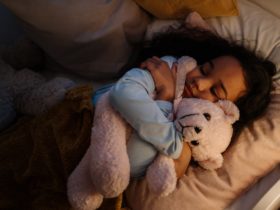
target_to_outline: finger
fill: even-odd
[[[159,65],[159,64],[152,62],[148,62],[146,68],[148,71],[153,72],[158,71]]]
[[[140,68],[148,68],[152,66],[153,64],[154,66],[158,65],[158,62],[155,60],[151,58],[150,58],[146,60],[140,64]]]
[[[163,61],[154,57],[153,57],[149,59],[150,62],[157,66],[161,65],[162,62]]]
[[[162,61],[159,57],[155,56],[152,57],[152,58],[158,61]]]
[[[147,65],[146,61],[145,61],[140,64],[140,68],[144,69],[148,66]]]
[[[158,65],[165,65],[169,66],[167,62],[164,60],[163,60],[160,58],[156,56],[154,56],[152,57],[154,62],[158,63]]]
[[[162,61],[161,60],[153,59],[155,58],[151,58],[147,60],[147,65],[153,66],[154,68],[158,68],[162,65]]]

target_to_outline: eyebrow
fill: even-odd
[[[225,95],[225,99],[227,99],[228,93],[222,81],[220,79],[219,82],[223,91]],[[211,69],[214,69],[215,67],[214,63],[213,63],[211,59],[209,62]]]

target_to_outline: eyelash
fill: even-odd
[[[217,100],[221,100],[222,99],[218,96],[216,90],[217,92],[216,87],[211,87],[210,90],[211,94],[217,98]]]
[[[217,94],[216,89],[216,87],[211,87],[210,90],[211,94],[213,95],[218,99],[220,99]],[[204,76],[208,75],[207,74],[203,68],[202,64],[200,67],[199,65],[199,70],[202,75]]]
[[[199,65],[199,70],[202,75],[205,76],[207,75],[203,68],[202,64],[200,67]]]
[[[215,87],[211,87],[210,90],[211,93],[218,98],[216,92]]]

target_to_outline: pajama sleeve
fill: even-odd
[[[175,159],[178,158],[181,153],[182,147],[182,136],[180,132],[177,132],[173,122],[166,117],[172,109],[172,105],[170,102],[153,100],[151,96],[155,88],[153,79],[149,72],[138,68],[134,68],[126,73],[112,88],[110,92],[110,101],[112,105],[126,120],[135,130],[142,139],[143,140],[151,144],[159,151]]]

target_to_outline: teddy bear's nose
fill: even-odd
[[[194,146],[198,146],[199,144],[200,143],[196,140],[192,140],[190,143]]]
[[[198,127],[194,127],[194,129],[197,134],[201,132],[202,129]]]

